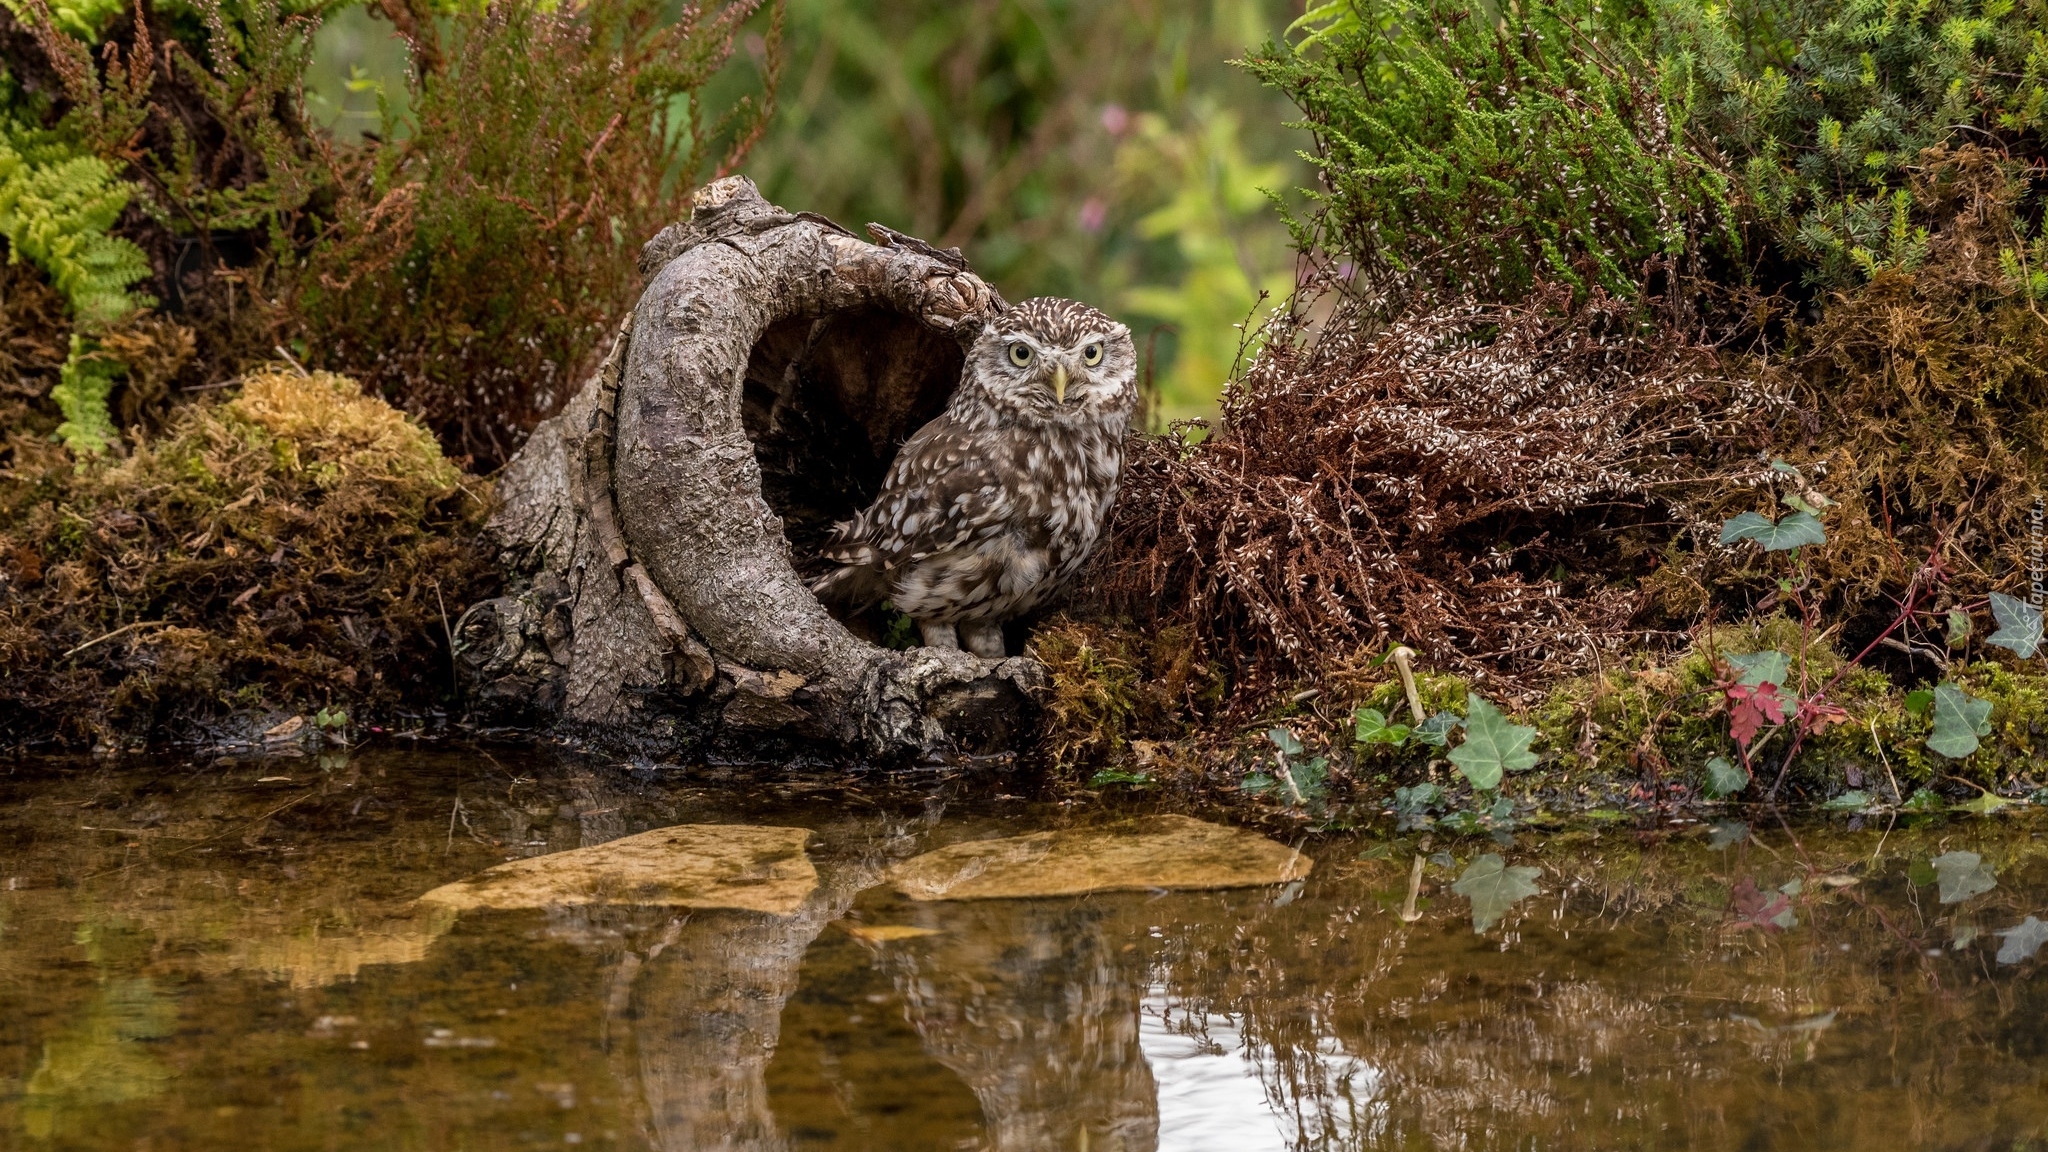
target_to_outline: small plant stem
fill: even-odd
[[[1289,770],[1284,754],[1276,752],[1275,757],[1277,770],[1280,778],[1286,786],[1294,804],[1298,807],[1305,806],[1305,799],[1298,787]]]
[[[1404,922],[1412,923],[1420,919],[1422,915],[1417,908],[1417,903],[1424,872],[1425,858],[1417,854],[1413,860],[1407,896],[1399,918]]]
[[[1892,785],[1895,804],[1904,802],[1905,798],[1883,749],[1875,727],[1875,716],[1868,717],[1868,725],[1871,736],[1873,747],[1877,752],[1887,772],[1888,779]]]
[[[1411,648],[1403,645],[1394,648],[1389,657],[1396,665],[1402,681],[1405,693],[1414,721],[1418,726],[1426,720],[1413,672],[1412,662],[1416,654]]]

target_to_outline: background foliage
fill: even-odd
[[[1293,283],[1288,237],[1261,190],[1283,193],[1304,179],[1303,135],[1280,128],[1288,104],[1231,63],[1282,30],[1300,11],[1286,0],[1145,0],[1103,5],[1076,0],[911,0],[904,2],[790,0],[786,37],[787,63],[775,119],[744,165],[770,200],[858,225],[872,219],[962,250],[1011,300],[1045,294],[1078,297],[1130,321],[1141,350],[1152,349],[1164,416],[1211,415],[1241,342],[1235,326],[1254,316],[1261,290],[1276,307]],[[748,82],[737,70],[711,85],[711,101]]]

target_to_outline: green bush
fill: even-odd
[[[1667,70],[1697,89],[1694,133],[1739,183],[1741,202],[1807,282],[1832,289],[1860,283],[1883,267],[1908,271],[1925,258],[1929,217],[1917,211],[1910,185],[1923,167],[1923,153],[1939,145],[1981,145],[2003,154],[2016,173],[2044,157],[2042,130],[2048,119],[2048,3],[2043,0],[1920,0],[1912,5],[1871,0],[1668,0],[1658,9],[1659,35]]]
[[[1295,222],[1296,242],[1304,251],[1337,253],[1355,263],[1361,294],[1399,304],[1418,297],[1517,301],[1543,278],[1629,298],[1697,269],[1710,247],[1729,260],[1741,254],[1730,220],[1729,179],[1692,146],[1692,91],[1649,59],[1650,21],[1639,9],[1589,0],[1532,0],[1496,8],[1442,0],[1359,0],[1318,10],[1324,26],[1301,45],[1269,44],[1248,61],[1254,73],[1295,100],[1315,141],[1320,190],[1310,193],[1316,212]]]

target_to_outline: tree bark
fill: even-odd
[[[599,374],[537,431],[501,475],[491,534],[515,580],[513,593],[471,608],[457,628],[456,645],[484,711],[550,725],[573,737],[657,751],[741,743],[761,752],[766,732],[881,756],[1009,749],[1025,731],[1044,672],[1028,657],[989,662],[961,652],[875,644],[882,621],[836,619],[807,589],[824,531],[871,500],[899,444],[941,408],[958,380],[965,347],[1005,302],[958,255],[871,225],[872,244],[817,216],[787,213],[764,200],[743,176],[701,188],[690,221],[664,229],[642,252],[649,284]]]

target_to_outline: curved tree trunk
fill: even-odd
[[[824,531],[871,500],[900,442],[943,407],[959,377],[965,347],[1004,303],[957,255],[870,225],[878,243],[865,242],[819,216],[790,214],[766,202],[743,176],[700,189],[690,221],[665,229],[642,253],[649,284],[598,376],[534,434],[501,476],[492,533],[520,582],[518,592],[471,608],[458,628],[457,647],[485,708],[517,713],[608,744],[670,750],[773,731],[880,755],[1012,747],[1043,671],[1030,659],[986,661],[958,651],[885,648],[874,642],[885,621],[835,619],[807,589]]]

